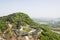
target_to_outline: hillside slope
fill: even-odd
[[[9,40],[7,39],[12,40],[14,40],[12,39],[17,40],[17,38],[13,30],[11,30],[17,28],[17,24],[19,24],[16,22],[20,21],[21,26],[22,26],[26,27],[27,25],[37,27],[35,28],[39,28],[43,30],[43,32],[41,32],[41,33],[37,35],[37,39],[38,38],[41,40],[60,40],[60,34],[58,34],[51,32],[50,28],[49,27],[41,26],[41,25],[36,23],[26,14],[20,12],[14,13],[6,16],[0,17],[0,36],[4,37],[2,38]],[[14,26],[5,33],[4,32],[9,28],[9,24]]]

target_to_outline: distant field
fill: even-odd
[[[60,31],[60,28],[52,28],[52,30],[56,31]]]

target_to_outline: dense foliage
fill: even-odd
[[[39,36],[40,39],[43,40],[60,40],[60,35],[49,31],[50,32],[42,32]]]
[[[20,21],[22,26],[31,25],[35,24],[31,18],[30,20],[30,17],[26,14],[19,12],[15,13],[14,13],[7,16],[0,17],[0,19],[4,21],[5,22],[9,22],[13,24],[15,28],[17,26],[17,22]]]
[[[34,26],[38,28],[40,28],[44,31],[42,33],[38,35],[38,38],[40,38],[40,40],[60,40],[60,35],[55,33],[51,32],[51,29],[49,27],[41,26],[41,25],[36,23],[26,14],[20,12],[14,13],[7,16],[0,17],[0,31],[2,31],[2,32],[8,28],[8,25],[6,24],[11,23],[13,26],[14,29],[17,25],[17,21],[20,21],[22,26],[24,26],[29,25]]]
[[[42,25],[43,32],[42,33],[38,35],[38,38],[41,40],[60,40],[60,34],[59,34],[52,32],[50,28],[48,27],[43,27]]]
[[[13,23],[14,26],[17,26],[17,21],[20,21],[22,26],[31,25],[32,25],[34,24],[33,19],[32,21],[28,15],[23,13],[18,12],[7,16],[7,20],[12,23]]]
[[[0,20],[0,32],[1,32],[5,31],[8,27],[7,23],[2,20]]]

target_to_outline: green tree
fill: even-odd
[[[7,23],[6,23],[2,20],[0,20],[0,31],[3,31],[1,32],[5,31],[8,27]]]

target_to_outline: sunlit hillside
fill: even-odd
[[[0,17],[0,38],[3,40],[60,40],[60,34],[56,33],[50,30],[52,29],[50,28],[48,24],[48,26],[42,25],[38,23],[37,23],[33,20],[26,14],[21,12],[15,12],[17,13],[13,13],[11,14],[6,16]]]

